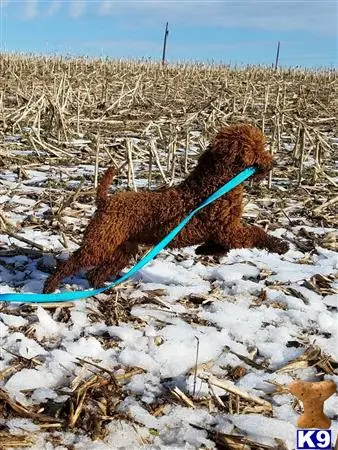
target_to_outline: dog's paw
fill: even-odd
[[[197,255],[212,256],[218,256],[225,255],[230,250],[222,245],[212,241],[208,241],[203,244],[199,246],[195,249],[195,254]]]
[[[43,288],[43,292],[44,294],[48,294],[53,292],[56,290],[57,284],[58,283],[55,283],[54,279],[52,276],[48,278],[47,279],[45,283]]]
[[[43,289],[42,293],[45,294],[53,293],[55,290],[55,288],[51,286],[49,286],[48,284],[44,286]]]
[[[208,254],[208,247],[204,244],[203,244],[199,246],[195,249],[195,254],[198,255],[203,255]]]

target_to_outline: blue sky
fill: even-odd
[[[210,61],[237,64],[271,64],[275,58],[277,42],[281,40],[280,63],[287,66],[299,65],[308,67],[329,66],[338,66],[337,51],[337,4],[335,0],[240,0],[198,1],[156,0],[150,1],[100,0],[0,0],[0,50],[32,53],[107,56],[115,58],[149,58],[156,60],[161,58],[165,22],[169,21],[169,30],[167,56],[168,61]]]

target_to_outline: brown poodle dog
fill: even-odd
[[[97,209],[86,229],[81,247],[73,253],[67,261],[60,264],[55,273],[48,278],[44,287],[44,293],[53,292],[63,278],[74,274],[83,269],[92,269],[86,274],[90,284],[95,287],[101,287],[109,278],[117,275],[138,252],[138,244],[153,245],[157,243],[173,229],[182,219],[205,199],[240,172],[251,165],[256,167],[255,179],[262,179],[272,167],[272,156],[264,148],[264,137],[260,130],[248,124],[241,124],[225,127],[219,132],[208,148],[200,157],[196,168],[180,185],[159,191],[122,192],[112,196],[107,195],[109,186],[115,173],[113,168],[108,169],[102,179],[97,191]],[[284,241],[269,235],[262,228],[242,224],[242,210],[243,185],[240,185],[196,215],[170,244],[171,249],[202,244],[196,250],[196,254],[224,254],[234,248],[250,248],[255,247],[282,254],[288,250],[288,246]]]

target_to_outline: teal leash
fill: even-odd
[[[19,293],[10,293],[0,294],[0,302],[31,303],[48,303],[72,301],[88,298],[97,295],[122,283],[131,277],[152,260],[165,248],[199,211],[212,203],[225,194],[239,185],[255,173],[256,169],[253,167],[249,167],[237,175],[205,200],[196,208],[178,225],[164,238],[145,255],[141,260],[122,276],[111,283],[99,289],[92,289],[80,291],[69,291],[49,294]]]

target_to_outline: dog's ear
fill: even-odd
[[[226,150],[225,155],[229,160],[230,161],[234,161],[238,156],[240,152],[241,144],[238,140],[230,140],[226,145],[227,149]]]
[[[217,156],[213,150],[213,148],[212,146],[208,146],[206,150],[200,155],[198,162],[200,166],[207,167],[212,166],[216,161],[217,160]]]
[[[242,166],[243,165],[248,166],[252,164],[254,160],[254,153],[252,147],[246,143],[246,142],[240,135],[236,136],[230,135],[226,140],[223,135],[218,135],[214,141],[210,149],[213,156],[217,160],[227,164],[234,164],[238,166]]]
[[[248,143],[242,143],[241,148],[241,149],[238,153],[238,157],[240,161],[244,166],[244,167],[248,167],[254,164],[255,158],[255,152],[252,146],[247,144]]]
[[[216,158],[221,158],[227,156],[230,158],[237,153],[238,149],[238,142],[233,139],[229,139],[230,136],[227,136],[223,129],[215,137],[210,144],[208,148],[209,152]]]

